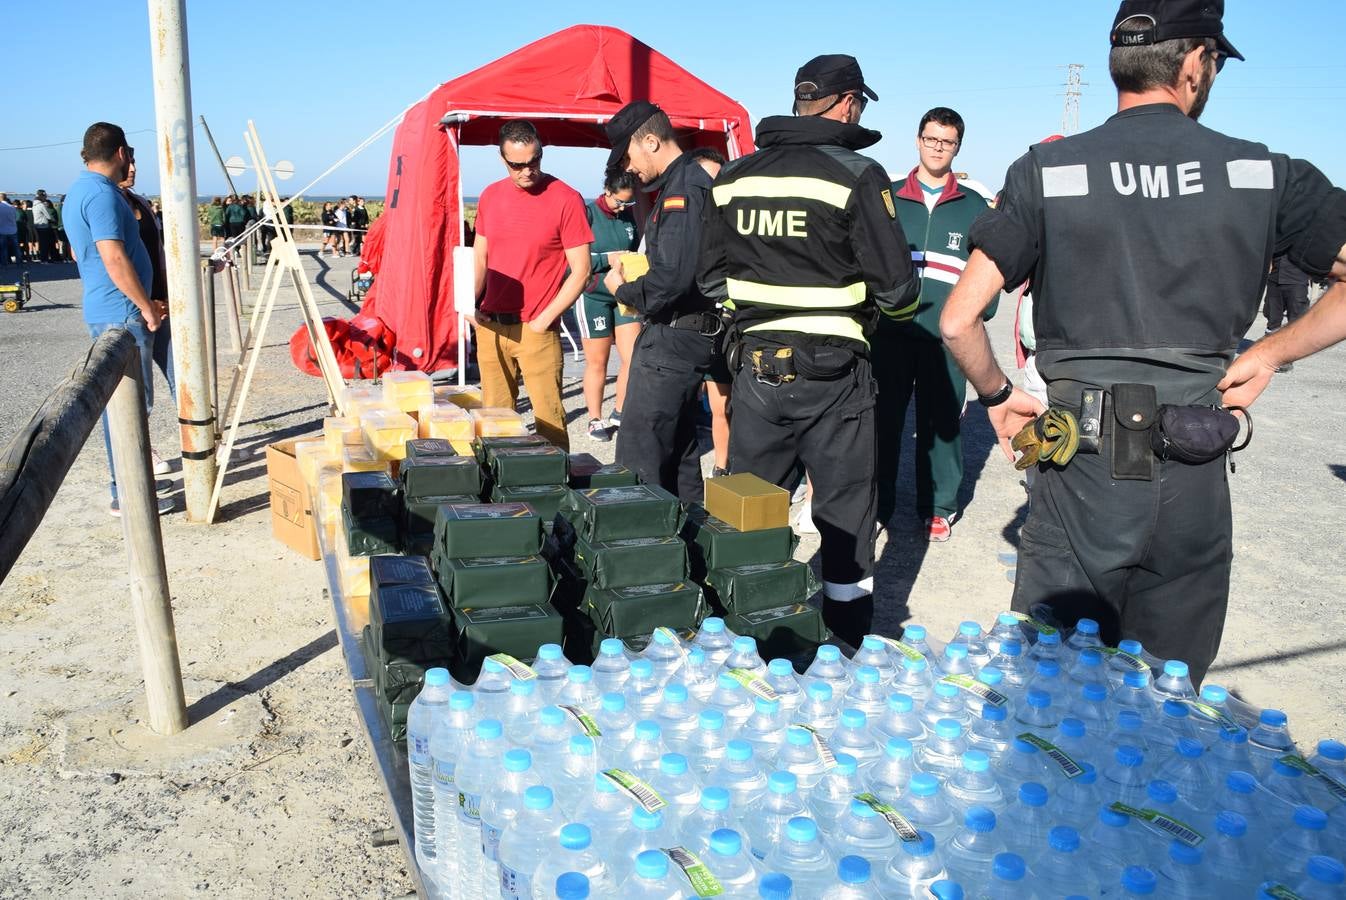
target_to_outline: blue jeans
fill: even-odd
[[[91,337],[95,338],[111,328],[124,327],[134,336],[139,351],[147,419],[152,411],[153,403],[153,373],[156,363],[164,374],[172,397],[176,400],[176,388],[172,357],[170,324],[165,318],[157,331],[151,332],[149,329],[138,309],[126,322],[86,323]],[[103,412],[102,423],[109,470],[111,475],[110,488],[112,499],[117,500],[117,490],[107,413]]]
[[[10,265],[11,259],[16,263],[21,263],[23,259],[20,253],[18,238],[17,234],[0,234],[0,265]]]

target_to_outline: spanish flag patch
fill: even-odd
[[[682,195],[666,197],[662,202],[662,209],[665,211],[685,211],[686,207],[686,197]]]

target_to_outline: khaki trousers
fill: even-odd
[[[539,334],[525,324],[510,325],[488,322],[477,326],[478,358],[484,406],[515,409],[521,376],[533,407],[537,433],[555,445],[568,451],[569,445],[561,394],[563,355],[559,332],[554,328]]]

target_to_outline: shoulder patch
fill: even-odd
[[[882,189],[881,195],[890,218],[896,219],[896,212],[891,190],[889,189]]]
[[[686,207],[687,199],[685,195],[675,195],[664,198],[660,207],[665,211],[685,211]]]

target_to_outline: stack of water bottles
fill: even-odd
[[[531,667],[512,659],[488,658],[472,688],[455,686],[444,670],[430,670],[407,721],[417,856],[434,896],[448,898],[843,898],[1051,898],[1082,897],[1231,898],[1343,897],[1346,838],[1346,745],[1328,739],[1306,758],[1294,747],[1283,712],[1250,710],[1213,683],[1195,692],[1183,662],[1153,660],[1136,641],[1105,648],[1087,618],[1070,633],[1006,612],[989,631],[965,621],[946,646],[928,639],[924,627],[909,624],[900,641],[869,635],[851,659],[825,644],[801,678],[786,660],[763,661],[752,638],[732,635],[720,619],[708,618],[689,645],[661,627],[638,657],[608,639],[592,666],[570,665],[557,645],[541,646]]]

